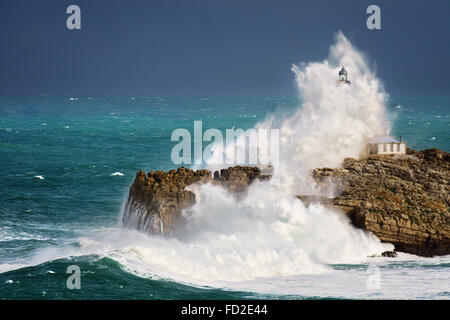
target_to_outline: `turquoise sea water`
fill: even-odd
[[[170,161],[171,148],[176,144],[170,140],[172,131],[178,127],[193,131],[193,120],[202,120],[204,129],[251,128],[270,112],[288,113],[298,108],[301,103],[298,98],[258,97],[219,98],[215,97],[192,98],[182,97],[63,98],[51,97],[23,98],[0,97],[0,298],[7,299],[35,298],[52,299],[159,299],[324,298],[426,298],[437,299],[450,297],[450,257],[441,257],[428,259],[405,255],[397,259],[376,259],[361,264],[329,266],[335,272],[325,275],[283,277],[243,282],[235,286],[195,285],[162,276],[157,271],[146,273],[129,266],[114,246],[90,246],[93,237],[107,237],[111,234],[121,235],[120,218],[122,207],[137,170],[167,170],[178,167]],[[388,104],[393,136],[401,135],[410,147],[418,149],[431,148],[450,149],[450,97],[391,97]],[[82,290],[69,290],[66,286],[66,267],[77,264],[82,272]],[[381,269],[382,287],[375,290],[367,290],[366,276],[374,264]]]

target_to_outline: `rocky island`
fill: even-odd
[[[316,203],[320,203],[346,215],[354,226],[373,233],[383,242],[389,242],[395,246],[395,250],[427,257],[450,254],[450,154],[437,149],[427,149],[419,152],[408,148],[406,157],[368,157],[364,159],[345,159],[340,168],[320,168],[312,170],[311,175],[319,187],[325,189],[332,185],[338,189],[337,196],[330,198],[314,195],[297,195],[306,206]],[[149,233],[170,236],[186,223],[181,212],[195,204],[195,194],[186,187],[194,184],[211,183],[223,186],[227,190],[239,196],[245,192],[249,184],[256,180],[268,180],[271,176],[263,175],[257,167],[236,166],[214,172],[181,168],[165,172],[159,171],[146,173],[139,171],[131,188],[123,217],[124,225]]]

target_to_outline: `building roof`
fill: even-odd
[[[347,75],[347,72],[343,66],[342,68],[339,72],[339,75]]]
[[[403,142],[390,136],[379,136],[368,140],[368,143],[372,144],[375,143],[399,143]]]

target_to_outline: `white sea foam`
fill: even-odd
[[[244,242],[239,245],[239,237],[225,236],[218,237],[212,244],[200,240],[189,243],[175,239],[167,239],[121,228],[103,228],[90,231],[91,236],[79,238],[77,246],[65,246],[42,249],[27,261],[27,265],[0,265],[0,273],[61,258],[70,258],[69,264],[77,263],[73,256],[94,254],[99,255],[98,259],[107,256],[119,262],[123,270],[144,278],[155,279],[172,279],[178,282],[201,287],[207,286],[266,294],[297,295],[311,297],[338,297],[355,298],[410,299],[448,298],[449,286],[449,275],[446,268],[439,268],[440,264],[449,264],[450,256],[426,258],[400,253],[396,259],[382,257],[361,259],[353,266],[335,269],[321,265],[310,274],[283,274],[279,272],[280,266],[268,262],[277,260],[277,255],[285,257],[285,252],[265,250],[263,246],[256,247],[259,250],[247,251],[248,247],[254,247],[258,240],[253,240],[248,245]],[[374,268],[380,267],[380,288],[370,289],[367,285],[371,275],[367,267]],[[242,248],[234,253],[223,249],[224,243],[235,243],[235,248]],[[268,277],[257,277],[261,273],[273,275]],[[240,268],[244,264],[249,265],[247,271]],[[279,260],[286,269],[287,262]],[[291,253],[295,261],[296,252]],[[260,270],[254,275],[254,270]],[[265,273],[264,270],[273,271]],[[238,276],[234,278],[229,275]]]
[[[37,176],[33,176],[38,179],[42,180],[46,179],[41,175],[35,175]]]

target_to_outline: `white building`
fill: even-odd
[[[406,143],[400,140],[394,138],[389,136],[381,136],[369,140],[363,149],[361,156],[378,156],[401,155],[406,155]]]

